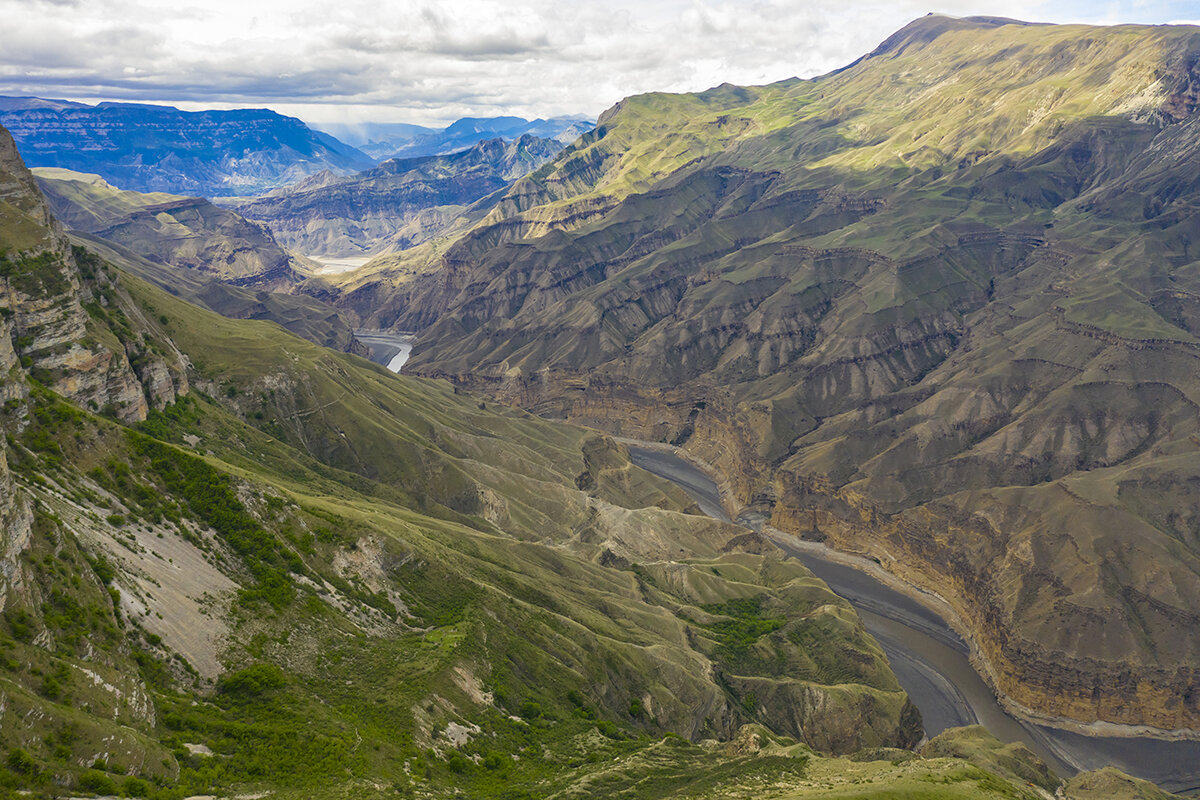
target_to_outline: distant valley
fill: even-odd
[[[356,146],[365,153],[378,159],[407,158],[447,154],[466,149],[480,142],[496,138],[512,141],[528,136],[555,140],[566,146],[594,127],[594,121],[575,117],[529,120],[519,117],[495,117],[491,118],[463,118],[442,129],[398,123],[323,125],[322,129]]]
[[[564,148],[558,141],[526,134],[508,143],[499,138],[484,140],[454,154],[390,159],[371,169],[348,176],[338,176],[328,171],[258,198],[222,201],[243,215],[266,224],[284,245],[307,255],[341,258],[405,249],[437,237],[453,226],[464,228],[483,217],[490,206],[483,200],[551,160]]]

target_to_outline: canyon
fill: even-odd
[[[1194,290],[1187,241],[1197,219],[1190,191],[1197,123],[1192,28],[1028,26],[1011,20],[928,17],[916,21],[848,68],[814,80],[627,98],[548,166],[512,185],[480,222],[438,253],[421,246],[380,258],[340,280],[338,303],[374,327],[419,331],[406,372],[441,378],[526,409],[632,438],[673,443],[725,474],[737,503],[757,509],[778,529],[874,559],[904,580],[940,593],[967,623],[994,671],[989,677],[1010,702],[1046,715],[1189,738],[1200,725],[1194,628],[1200,584],[1195,527],[1196,345],[1188,310]],[[1094,78],[1060,83],[1065,72]]]

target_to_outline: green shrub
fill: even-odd
[[[77,781],[77,786],[80,790],[102,795],[112,795],[117,793],[117,787],[112,778],[106,774],[95,769],[89,769],[80,775]]]
[[[9,753],[6,760],[7,766],[15,772],[28,776],[32,776],[38,772],[38,764],[29,753],[20,748],[14,748]]]
[[[121,784],[121,794],[126,797],[146,797],[150,794],[151,786],[146,780],[131,776],[124,779]]]
[[[34,619],[26,609],[10,609],[5,612],[5,618],[12,636],[18,641],[28,642],[33,638]]]
[[[217,688],[220,693],[234,698],[247,699],[259,697],[272,690],[280,688],[286,684],[286,678],[283,672],[273,664],[261,663],[221,677],[218,681]]]

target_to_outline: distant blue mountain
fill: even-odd
[[[560,117],[530,121],[520,117],[504,116],[487,118],[468,117],[460,119],[442,130],[400,123],[381,123],[329,125],[323,126],[335,135],[354,144],[367,154],[379,160],[394,158],[410,158],[449,154],[468,149],[481,142],[497,138],[514,141],[527,134],[544,139],[554,139],[565,145],[595,126],[593,121],[582,117]]]
[[[114,186],[143,192],[156,191],[203,196],[256,195],[325,170],[344,175],[372,167],[376,160],[324,132],[313,130],[300,120],[263,109],[187,112],[172,107],[129,103],[86,104],[38,98],[0,97],[0,124],[10,130],[28,167],[59,167],[100,175]]]

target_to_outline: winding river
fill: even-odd
[[[370,354],[370,360],[382,365],[392,372],[399,373],[411,353],[415,335],[410,333],[398,333],[385,331],[359,330],[354,332],[356,338],[369,348]]]
[[[937,611],[873,577],[870,573],[837,561],[830,550],[773,530],[767,532],[780,548],[797,558],[856,608],[866,627],[885,650],[898,680],[922,713],[926,732],[931,737],[950,727],[981,723],[1003,741],[1023,741],[1061,775],[1113,765],[1129,774],[1152,781],[1167,791],[1200,793],[1200,742],[1163,740],[1146,737],[1111,737],[1089,736],[1021,720],[1009,714],[970,663],[968,646]],[[633,463],[671,481],[686,491],[706,514],[728,521],[716,483],[700,469],[671,452],[628,444]],[[761,520],[744,517],[737,522],[760,528]]]

